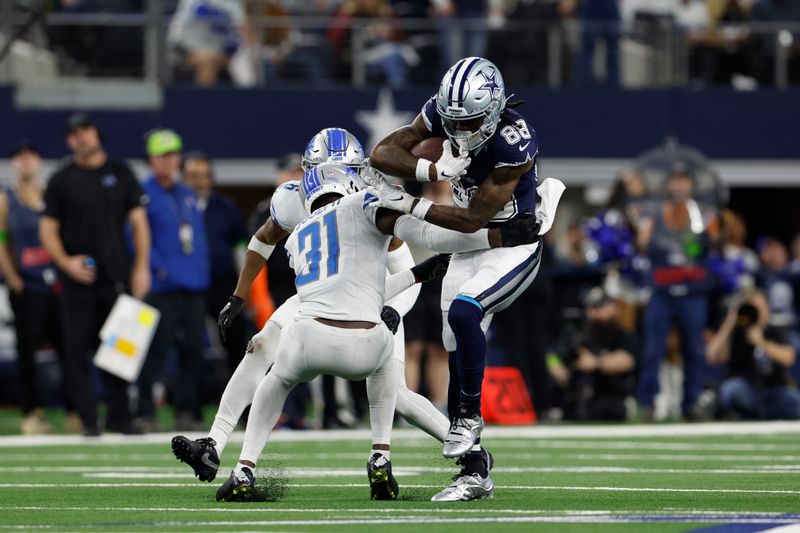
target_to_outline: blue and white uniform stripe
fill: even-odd
[[[520,293],[530,284],[537,274],[542,252],[541,240],[535,251],[503,276],[493,285],[470,300],[480,305],[486,314],[500,311],[512,303]],[[464,299],[463,295],[459,295],[458,298]]]

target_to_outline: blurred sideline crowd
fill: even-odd
[[[149,173],[137,178],[127,164],[105,153],[102,128],[88,114],[78,113],[66,123],[65,138],[70,154],[46,182],[41,175],[42,159],[33,141],[24,139],[9,153],[14,177],[0,194],[0,268],[13,310],[17,352],[16,366],[0,366],[1,401],[17,403],[23,414],[22,433],[35,434],[54,430],[44,407],[62,406],[68,413],[61,429],[95,436],[104,431],[135,433],[171,429],[204,430],[202,407],[215,403],[244,353],[249,339],[294,291],[293,274],[284,253],[275,253],[251,290],[248,312],[231,326],[224,344],[217,338],[216,316],[234,289],[249,235],[270,216],[268,196],[246,222],[235,202],[215,190],[213,161],[207,154],[185,150],[179,133],[164,128],[145,133],[144,147]],[[689,148],[667,144],[640,157],[634,168],[621,170],[605,206],[596,213],[559,221],[562,231],[549,234],[537,281],[495,321],[489,333],[489,364],[518,367],[541,420],[782,419],[800,419],[796,353],[800,340],[797,291],[800,278],[800,234],[789,244],[767,235],[748,241],[746,220],[724,208],[724,193],[709,162]],[[162,317],[137,384],[132,385],[92,365],[99,331],[117,296],[125,291],[159,309]],[[406,383],[446,412],[448,356],[441,344],[440,287],[427,283],[406,320]],[[360,424],[366,410],[365,385],[327,377],[292,392],[279,425],[289,428],[342,428]],[[277,184],[303,177],[300,154],[287,154],[280,160]],[[408,184],[409,191],[449,204],[450,184]],[[57,372],[44,372],[42,352],[58,354]],[[160,407],[172,406],[174,419],[159,416]],[[415,249],[418,261],[428,252]]]
[[[169,80],[206,86],[232,83],[239,85],[298,83],[314,86],[353,81],[353,68],[363,69],[364,82],[398,87],[436,83],[442,70],[464,56],[493,57],[509,83],[533,85],[617,85],[636,86],[680,84],[730,86],[746,90],[776,83],[776,70],[786,63],[786,84],[800,82],[800,0],[264,0],[162,0]],[[110,25],[43,24],[37,34],[44,48],[55,53],[60,73],[70,76],[143,76],[145,29],[134,25],[113,26],[114,17],[146,12],[146,0],[55,0],[42,4],[56,14],[105,14]],[[680,72],[679,77],[662,78],[668,72]]]

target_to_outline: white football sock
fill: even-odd
[[[216,443],[215,449],[220,457],[245,408],[252,402],[256,389],[272,363],[280,340],[281,329],[274,322],[269,321],[261,331],[251,339],[252,352],[246,353],[231,377],[222,396],[214,422],[208,436],[214,439]]]
[[[369,456],[368,460],[372,458],[375,454],[378,454],[384,457],[388,463],[391,459],[390,454],[390,450],[380,450],[372,449]],[[381,466],[381,463],[378,463],[378,466]]]
[[[268,440],[270,435],[282,412],[286,398],[296,383],[290,383],[270,372],[261,381],[255,393],[245,434],[243,446],[240,456],[240,461],[248,461],[256,464]]]
[[[398,384],[396,407],[397,412],[407,421],[430,435],[439,441],[443,442],[449,430],[450,422],[427,398],[411,390],[406,386],[405,379],[404,363],[397,359],[393,359],[396,369]]]
[[[393,421],[397,395],[397,375],[395,361],[390,357],[375,373],[366,378],[367,393],[370,410],[370,421],[373,444],[390,444]]]

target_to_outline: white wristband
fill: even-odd
[[[415,174],[417,180],[423,182],[427,182],[431,181],[429,175],[429,169],[432,162],[423,158],[419,158],[417,164]]]
[[[421,220],[425,220],[425,216],[429,210],[434,204],[433,202],[427,199],[420,197],[416,205],[412,210],[410,214],[416,218]]]
[[[275,247],[274,245],[269,245],[261,241],[260,241],[254,234],[248,244],[247,249],[256,253],[262,256],[265,261],[268,260]]]

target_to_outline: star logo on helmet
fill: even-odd
[[[500,91],[500,87],[496,80],[496,71],[492,70],[490,75],[485,72],[479,73],[484,77],[485,83],[478,88],[489,91],[492,97],[496,97]]]

